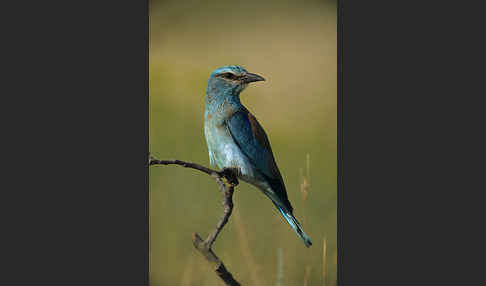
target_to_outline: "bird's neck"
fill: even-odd
[[[224,91],[220,91],[208,90],[206,96],[206,113],[215,114],[219,114],[222,116],[228,115],[230,110],[231,111],[235,112],[244,108],[240,101],[240,92],[236,92],[229,90]]]

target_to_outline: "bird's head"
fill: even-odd
[[[265,79],[259,75],[247,72],[247,70],[240,66],[225,66],[217,69],[212,72],[208,81],[207,93],[208,95],[231,96],[236,96],[247,87],[250,82],[264,81]]]

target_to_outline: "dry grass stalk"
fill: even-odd
[[[304,286],[308,286],[311,270],[311,265],[307,265],[306,268],[304,279]]]
[[[302,202],[303,221],[303,225],[307,225],[306,207],[306,203],[309,192],[310,186],[311,186],[310,179],[310,154],[306,154],[306,173],[304,176],[302,168],[300,170],[300,175],[301,179],[300,190],[302,195],[302,199],[303,203]],[[304,279],[304,285],[307,286],[309,282],[311,267],[311,265],[307,265],[306,267]]]
[[[323,240],[323,244],[322,261],[322,277],[323,285],[326,285],[326,254],[327,242],[325,237]]]
[[[306,155],[306,165],[307,173],[307,177],[309,181],[309,185],[310,183],[310,155],[308,152]]]
[[[283,281],[284,277],[284,269],[283,264],[284,266],[283,252],[282,248],[277,248],[277,278],[276,285],[278,286],[282,286],[284,285]]]

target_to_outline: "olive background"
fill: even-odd
[[[254,187],[241,181],[234,194],[234,212],[213,248],[237,280],[244,285],[336,285],[337,243],[337,41],[337,1],[217,1],[150,1],[150,103],[149,150],[157,159],[179,159],[210,166],[203,130],[204,100],[207,80],[213,69],[226,65],[241,65],[249,71],[263,76],[267,81],[251,84],[241,95],[241,101],[256,117],[267,132],[277,162],[285,182],[294,213],[313,242],[313,246],[306,248],[268,199]],[[201,172],[176,166],[151,166],[149,171],[150,255],[150,285],[222,285],[203,257],[194,249],[191,241],[193,231],[205,237],[215,226],[222,214],[221,195],[214,180]]]

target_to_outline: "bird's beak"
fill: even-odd
[[[260,81],[265,81],[265,79],[259,75],[251,73],[247,73],[245,77],[243,79],[244,83],[248,83]]]

